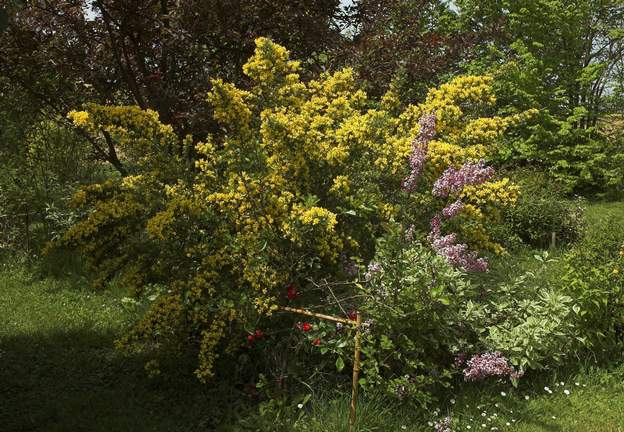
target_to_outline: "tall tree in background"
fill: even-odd
[[[578,127],[586,128],[595,126],[599,116],[604,113],[604,96],[610,91],[615,74],[624,61],[624,0],[498,0],[486,1],[460,0],[458,2],[466,26],[475,31],[480,31],[489,35],[489,43],[481,48],[493,48],[500,65],[510,59],[530,56],[537,60],[533,65],[539,69],[531,72],[540,74],[543,88],[538,102],[549,108],[552,113],[561,116],[569,116],[580,106],[586,112],[579,120]]]
[[[621,172],[611,162],[608,145],[601,133],[600,120],[617,109],[617,93],[622,91],[617,78],[624,64],[624,0],[459,0],[460,15],[465,29],[482,33],[484,37],[477,50],[477,59],[470,67],[478,73],[490,72],[497,77],[500,109],[506,113],[533,107],[540,109],[540,120],[531,128],[525,130],[509,149],[518,159],[543,162],[554,175],[576,190],[614,185],[621,180]]]
[[[0,74],[26,91],[48,114],[63,118],[67,112],[88,101],[104,104],[131,104],[158,111],[162,121],[172,125],[181,133],[193,133],[201,137],[215,125],[210,122],[205,98],[210,86],[210,78],[220,77],[235,82],[242,81],[241,66],[253,51],[253,40],[260,35],[268,36],[290,48],[295,57],[318,59],[320,54],[339,45],[342,38],[337,22],[341,10],[339,0],[304,1],[180,0],[41,0],[25,2],[15,0],[4,4],[4,30],[0,34]],[[111,142],[99,143],[93,141],[94,149],[101,158],[110,162],[122,173],[123,167]],[[320,67],[312,61],[309,65],[311,69]]]
[[[468,58],[478,35],[470,29],[461,29],[456,12],[445,1],[417,0],[361,0],[349,9],[350,29],[354,36],[346,55],[346,61],[355,67],[361,79],[368,83],[369,92],[375,95],[380,95],[387,89],[391,79],[395,78],[407,100],[411,102],[423,96],[428,88],[459,70],[458,66]]]

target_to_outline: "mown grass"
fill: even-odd
[[[114,348],[114,342],[135,319],[137,311],[126,308],[122,302],[123,292],[110,291],[95,293],[84,284],[77,285],[66,280],[45,279],[39,280],[21,266],[3,264],[0,269],[0,430],[10,432],[43,431],[47,432],[110,431],[174,431],[211,430],[216,418],[220,417],[218,389],[202,386],[193,378],[191,366],[178,359],[172,359],[166,368],[173,374],[149,380],[144,368],[147,356],[127,356]]]
[[[123,303],[124,291],[116,288],[103,292],[93,292],[81,278],[38,278],[22,264],[0,264],[0,430],[9,432],[36,431],[251,431],[272,431],[271,419],[262,421],[257,409],[230,389],[200,385],[192,374],[192,358],[161,358],[164,374],[150,379],[144,369],[148,355],[125,355],[114,348],[114,342],[136,318],[140,311]],[[448,397],[435,416],[433,411],[425,418],[413,409],[373,394],[363,395],[360,402],[358,431],[433,431],[428,423],[449,414],[460,421],[459,431],[505,430],[523,432],[551,431],[616,432],[624,431],[624,364],[601,368],[587,360],[568,371],[559,371],[555,374],[525,377],[517,389],[503,384],[466,384]],[[318,393],[303,408],[289,407],[285,415],[293,420],[292,430],[316,432],[346,432],[349,407],[349,394]],[[597,235],[605,229],[621,229],[615,220],[624,220],[624,203],[590,204],[588,215],[590,235]],[[528,249],[519,252],[491,277],[500,281],[535,266],[534,251]]]

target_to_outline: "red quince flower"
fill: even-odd
[[[255,337],[260,338],[264,336],[263,332],[261,330],[257,329],[255,332]]]
[[[304,332],[307,332],[311,330],[312,329],[312,325],[306,322],[307,323],[303,323],[302,328]]]
[[[316,338],[312,343],[313,343],[313,345],[317,346],[321,344],[321,342],[320,338]]]
[[[247,336],[247,340],[249,343],[253,342],[254,338],[254,335],[249,335]]]
[[[348,312],[348,317],[349,319],[354,321],[357,320],[357,312],[356,310],[352,310]]]
[[[289,300],[293,300],[297,298],[298,294],[298,293],[294,284],[289,284],[287,287],[287,294],[286,292],[287,297]]]

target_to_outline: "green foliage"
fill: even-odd
[[[621,350],[623,332],[624,312],[624,225],[620,216],[606,219],[601,229],[594,228],[588,235],[564,256],[564,266],[560,281],[560,291],[574,298],[576,305],[577,325],[585,342],[597,351],[606,348],[608,352]]]
[[[171,126],[162,124],[156,112],[132,107],[86,105],[84,111],[72,111],[68,115],[77,127],[102,146],[109,144],[118,150],[125,175],[83,187],[74,195],[73,204],[83,215],[56,244],[80,250],[95,275],[95,284],[101,287],[117,276],[140,297],[153,284],[165,286],[141,320],[118,344],[131,350],[190,349],[198,354],[197,377],[204,381],[214,377],[219,358],[235,356],[262,316],[272,316],[282,303],[287,284],[311,290],[311,281],[341,282],[345,276],[342,266],[344,258],[366,263],[374,253],[375,241],[383,232],[383,224],[393,218],[425,226],[434,212],[448,203],[431,195],[432,184],[444,169],[480,160],[492,152],[505,129],[529,116],[532,112],[506,117],[482,117],[482,108],[493,103],[489,77],[463,76],[430,91],[424,102],[402,108],[391,90],[378,106],[358,86],[351,68],[324,74],[317,80],[302,81],[300,62],[291,60],[286,49],[265,38],[258,38],[256,52],[242,68],[251,83],[246,91],[216,78],[208,98],[222,132],[194,145],[190,135],[180,139]],[[464,233],[477,247],[499,249],[489,241],[487,223],[497,219],[498,208],[514,203],[518,191],[506,178],[472,186],[462,191],[471,228]],[[410,196],[400,188],[409,171],[408,160],[421,117],[435,111],[437,140],[431,142],[426,170],[421,179],[422,191]],[[324,295],[301,296],[303,308],[326,303]],[[187,163],[192,152],[201,156],[192,167]],[[284,323],[277,320],[267,328],[277,331]],[[327,312],[337,311],[337,305],[328,304]],[[416,380],[436,381],[421,374]],[[275,378],[286,371],[279,367]],[[278,350],[269,350],[268,359]]]
[[[475,2],[468,0],[458,2],[466,25],[472,26],[478,23],[485,29],[490,29],[491,44],[483,44],[481,53],[467,68],[475,73],[491,72],[495,77],[499,111],[505,114],[530,107],[540,109],[534,123],[517,129],[499,155],[503,161],[539,162],[571,192],[611,192],[620,188],[622,150],[605,136],[600,125],[605,115],[619,110],[613,104],[609,89],[617,87],[617,72],[624,62],[624,35],[621,30],[624,17],[624,7],[620,0],[578,0],[567,2],[557,0],[520,2],[514,1]]]
[[[517,203],[506,210],[503,222],[500,226],[501,236],[507,236],[506,242],[511,245],[516,238],[528,245],[540,248],[545,248],[552,245],[553,237],[556,245],[560,246],[571,243],[580,238],[583,234],[585,226],[584,209],[585,205],[582,199],[577,197],[574,201],[570,201],[562,192],[563,186],[560,186],[543,173],[534,169],[514,170],[511,176],[520,187],[520,193]]]
[[[44,120],[36,120],[31,124],[15,123],[5,115],[0,121],[6,127],[1,134],[5,144],[0,150],[0,155],[5,163],[0,174],[0,223],[2,227],[0,242],[0,249],[25,250],[38,253],[48,240],[56,237],[70,225],[75,222],[76,216],[68,207],[68,198],[81,183],[96,178],[99,168],[90,156],[86,143],[72,129],[59,127],[55,122]],[[12,127],[22,129],[12,131]]]
[[[551,287],[540,287],[540,280],[530,272],[517,278],[510,283],[499,286],[491,292],[490,300],[483,305],[483,309],[471,316],[477,326],[480,321],[488,323],[484,329],[484,343],[491,350],[499,350],[505,353],[514,365],[523,371],[531,369],[541,369],[558,365],[569,358],[578,344],[576,340],[577,331],[572,317],[574,301],[572,297],[559,293]]]
[[[381,387],[391,394],[425,406],[431,402],[431,391],[435,386],[450,381],[453,354],[469,348],[470,330],[465,328],[463,315],[466,302],[475,292],[461,274],[444,260],[419,243],[410,243],[405,240],[405,232],[398,226],[390,226],[388,234],[379,241],[373,265],[379,264],[379,270],[375,271],[376,267],[368,269],[368,281],[363,289],[365,295],[361,308],[370,325],[363,343],[365,359],[363,364],[364,382],[366,386]]]

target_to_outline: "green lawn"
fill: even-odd
[[[2,264],[0,271],[0,432],[55,431],[235,431],[272,430],[249,413],[257,412],[255,408],[246,410],[247,420],[228,421],[239,426],[218,426],[225,418],[232,419],[245,402],[230,404],[238,396],[230,390],[201,385],[192,377],[192,363],[177,359],[163,359],[165,375],[149,379],[144,369],[147,356],[125,356],[113,348],[113,342],[136,318],[138,312],[122,302],[123,293],[115,290],[94,294],[83,280],[38,279],[20,265]],[[505,430],[523,432],[549,431],[608,432],[624,431],[624,365],[599,368],[585,360],[575,370],[553,375],[525,378],[518,389],[498,384],[484,387],[478,384],[466,385],[439,407],[441,417],[449,412],[462,422],[460,431]],[[384,399],[364,395],[360,408],[360,431],[433,431],[427,420],[415,415],[413,410],[395,405]],[[293,418],[300,418],[292,430],[346,432],[345,420],[348,414],[348,398],[332,394],[324,397],[315,396],[300,410],[296,407],[290,408]],[[588,216],[595,228],[609,215],[624,217],[624,203],[612,204],[592,204]]]
[[[131,322],[135,314],[125,309],[119,294],[108,292],[96,294],[82,286],[75,286],[67,282],[48,279],[41,281],[34,280],[29,273],[18,267],[6,265],[0,269],[0,429],[4,432],[49,431],[172,431],[209,430],[215,412],[211,410],[214,390],[200,386],[185,367],[169,379],[161,378],[149,380],[144,370],[145,358],[124,356],[113,347],[113,342]]]

